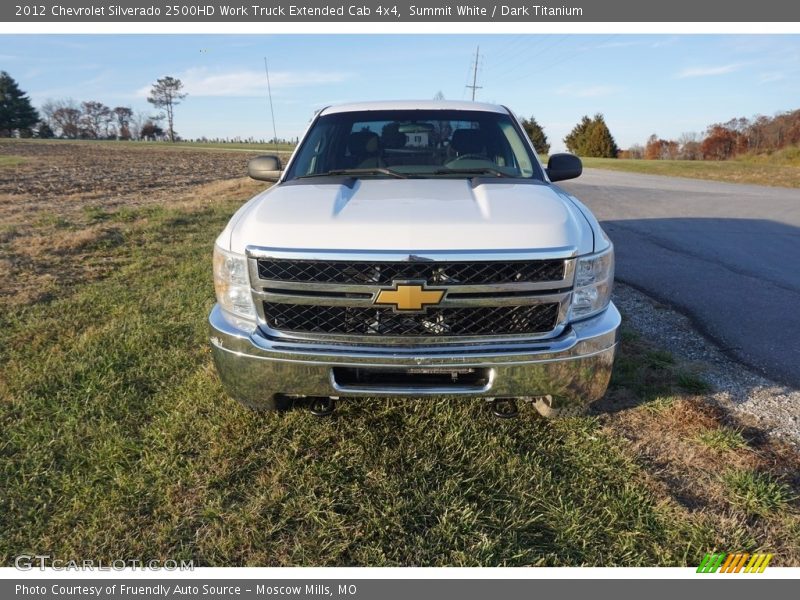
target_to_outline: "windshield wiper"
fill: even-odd
[[[388,175],[397,178],[408,178],[408,175],[399,172],[388,168],[380,167],[369,168],[336,169],[322,173],[310,174],[297,177],[297,179],[308,178],[331,176],[345,176],[357,178],[366,175]]]
[[[446,168],[435,170],[432,174],[439,175],[453,174],[458,175],[462,174],[467,175],[474,175],[491,174],[497,177],[510,177],[512,176],[494,167],[478,167],[476,168]]]

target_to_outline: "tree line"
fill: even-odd
[[[7,72],[0,70],[0,137],[26,137],[82,139],[165,140],[176,141],[180,138],[174,128],[175,108],[187,97],[180,79],[168,76],[158,79],[152,86],[147,99],[159,112],[151,114],[133,110],[130,106],[110,107],[96,100],[77,102],[71,99],[48,100],[36,111],[27,95]],[[684,133],[676,140],[664,139],[653,133],[643,146],[637,143],[624,151],[618,147],[602,114],[583,117],[563,140],[568,150],[576,155],[590,157],[643,159],[726,160],[746,153],[768,153],[792,146],[800,146],[800,109],[777,114],[771,117],[759,115],[750,119],[742,117],[710,125],[704,134]],[[538,153],[549,154],[550,144],[542,127],[533,116],[522,120],[523,127]]]
[[[27,94],[7,72],[0,70],[0,137],[26,137],[80,139],[167,140],[174,142],[180,138],[174,128],[174,110],[188,94],[182,92],[183,84],[179,79],[167,76],[157,80],[152,87],[146,100],[161,112],[154,114],[135,111],[129,106],[110,107],[96,100],[77,102],[71,99],[46,100],[38,110],[34,108]],[[166,120],[166,128],[161,125]]]
[[[729,160],[745,154],[767,154],[789,147],[800,147],[800,109],[769,116],[759,115],[749,119],[744,117],[710,125],[702,135],[694,132],[683,133],[676,140],[660,138],[657,134],[651,135],[644,145],[635,144],[627,149],[619,149],[601,113],[591,118],[585,115],[563,140],[569,151],[579,156],[632,159],[661,160]],[[539,153],[548,154],[550,146],[543,128],[532,118],[522,120],[523,127]]]
[[[768,154],[789,147],[800,146],[800,109],[776,114],[772,117],[759,115],[749,119],[744,117],[735,118],[723,123],[717,123],[710,125],[702,136],[696,133],[684,133],[676,140],[667,140],[660,138],[655,134],[651,135],[644,147],[634,144],[623,158],[639,158],[651,160],[668,159],[699,160],[728,160],[747,154]]]

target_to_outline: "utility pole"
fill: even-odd
[[[271,113],[273,129],[274,141],[277,151],[278,145],[278,141],[277,137],[275,120],[274,111],[271,93],[271,89],[269,75],[268,65],[266,57],[264,57],[264,61],[268,94],[269,105]]]
[[[466,87],[472,90],[472,101],[475,101],[476,89],[482,89],[482,86],[477,86],[477,74],[479,62],[479,46],[477,46],[476,51],[474,64],[472,85],[467,85]]]

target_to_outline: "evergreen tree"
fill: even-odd
[[[565,144],[568,150],[574,154],[581,156],[585,156],[587,134],[592,124],[592,120],[588,116],[584,116],[581,120],[564,139]]]
[[[522,126],[533,144],[537,153],[545,155],[549,153],[550,145],[548,142],[547,137],[542,128],[532,115],[531,118],[522,120]]]
[[[602,114],[597,113],[592,120],[586,115],[564,139],[566,145],[569,151],[579,156],[590,157],[616,158],[619,150]]]
[[[16,81],[6,71],[0,71],[0,137],[9,137],[17,133],[23,136],[30,136],[32,129],[39,120],[38,114],[31,103],[25,92],[20,89]]]
[[[588,137],[586,157],[616,158],[619,150],[613,137],[604,119],[603,115],[599,113],[595,115]]]

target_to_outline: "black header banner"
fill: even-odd
[[[113,0],[108,2],[101,0],[13,0],[0,5],[0,17],[3,22],[320,22],[462,22],[772,22],[800,22],[800,3],[783,0],[761,0],[756,3],[745,0],[706,1],[688,0],[673,0],[655,3],[638,0],[541,0],[501,3],[490,0],[364,0],[356,2],[335,0],[227,0]]]

